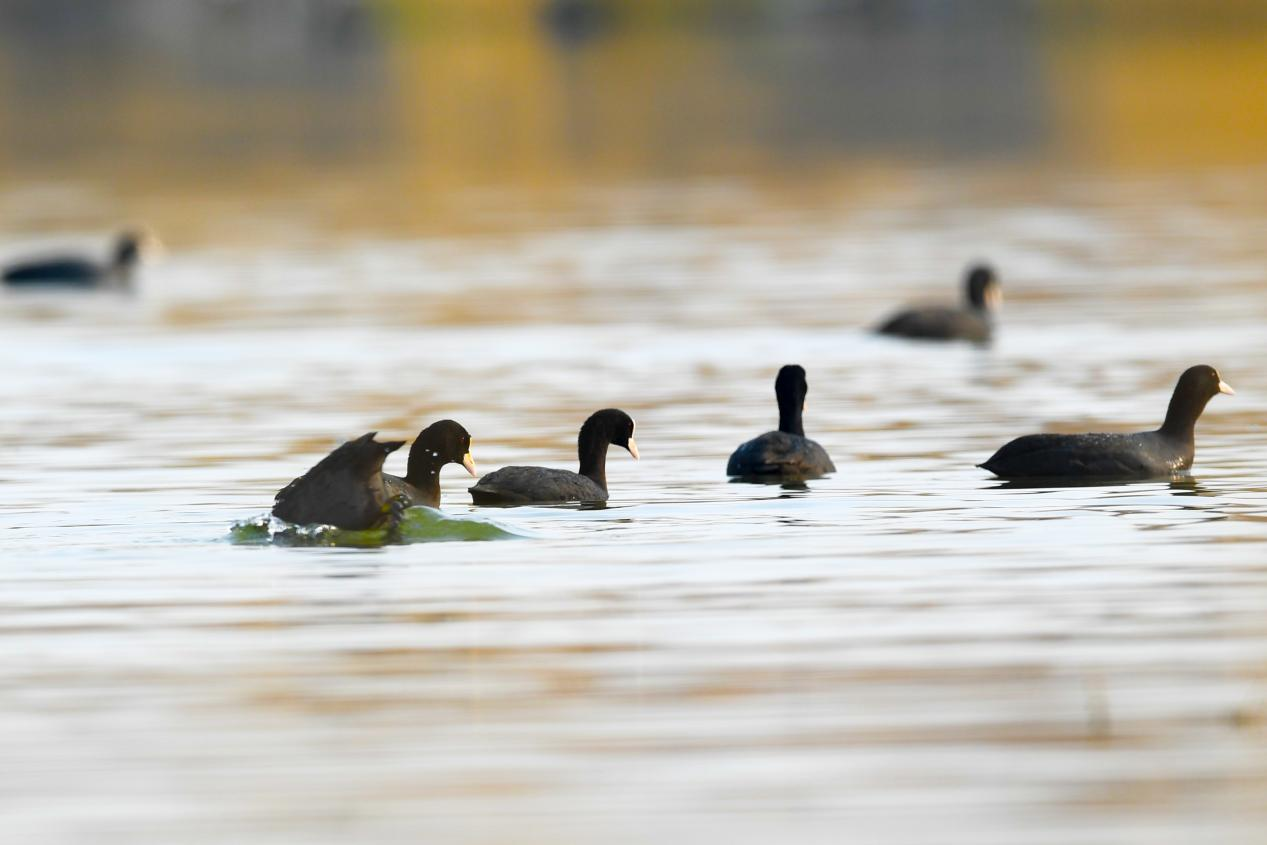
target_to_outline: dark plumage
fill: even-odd
[[[5,284],[13,287],[94,289],[99,288],[128,289],[131,285],[133,271],[140,258],[143,236],[136,232],[125,232],[118,236],[108,261],[102,262],[89,257],[74,255],[52,255],[30,259],[9,265],[4,269],[2,277]]]
[[[606,457],[609,443],[626,448],[636,460],[639,456],[634,436],[635,422],[625,412],[615,409],[605,409],[592,414],[581,427],[578,438],[580,473],[533,466],[509,466],[485,476],[470,490],[473,501],[479,505],[513,506],[531,504],[549,504],[571,502],[605,502],[608,498],[605,470]]]
[[[730,457],[727,467],[727,475],[751,478],[805,479],[817,477],[837,471],[825,450],[818,443],[803,436],[802,412],[808,388],[804,369],[797,365],[788,365],[781,368],[776,378],[775,389],[779,410],[779,429],[764,434],[739,446]]]
[[[971,268],[965,278],[965,303],[963,307],[933,306],[913,307],[893,315],[876,329],[878,333],[915,339],[934,340],[967,340],[977,342],[988,342],[992,336],[994,315],[1002,301],[1001,287],[993,270],[989,266],[979,265]]]
[[[1173,393],[1164,422],[1158,430],[1128,434],[1040,434],[1023,436],[1006,444],[981,466],[1001,478],[1083,478],[1128,479],[1164,477],[1191,468],[1195,451],[1195,425],[1209,400],[1218,393],[1234,394],[1213,367],[1198,364],[1182,373]]]
[[[391,498],[386,489],[381,469],[386,456],[403,445],[403,441],[380,442],[373,440],[377,432],[371,432],[338,447],[308,471],[277,493],[272,513],[278,518],[301,525],[315,524],[332,525],[342,529],[361,530],[385,526],[392,522]]]
[[[425,428],[411,446],[405,478],[383,473],[383,477],[389,497],[402,496],[412,505],[423,505],[434,508],[440,507],[440,492],[439,479],[441,467],[449,463],[461,464],[474,477],[477,472],[470,452],[471,436],[461,425],[451,420],[441,420]]]

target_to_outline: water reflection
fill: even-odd
[[[1178,496],[1189,496],[1212,497],[1220,495],[1219,491],[1212,487],[1202,484],[1199,478],[1187,476],[1172,480],[1169,485],[1172,492]]]
[[[230,199],[245,211],[267,196],[317,210],[328,223],[367,227],[443,228],[459,217],[451,190],[513,186],[532,189],[779,173],[809,180],[858,167],[923,167],[927,162],[1090,161],[1117,167],[1142,162],[1244,164],[1261,160],[1267,133],[1242,115],[1256,112],[1259,92],[1235,81],[1263,76],[1267,57],[1243,46],[1267,30],[1267,21],[1247,8],[1240,23],[1209,27],[1179,50],[1166,48],[1173,34],[1153,19],[1146,29],[1108,3],[1079,4],[1079,15],[1047,3],[755,3],[745,7],[695,0],[675,15],[631,2],[390,3],[320,0],[280,4],[253,0],[112,0],[85,11],[69,0],[0,3],[0,163],[18,184],[47,177],[84,181],[142,204],[168,229],[182,214],[176,200]],[[1177,78],[1189,84],[1136,91],[1137,80]],[[84,217],[82,202],[57,206],[71,220]],[[1176,119],[1197,109],[1199,122]]]
[[[1092,488],[1102,488],[1106,490],[1129,489],[1133,487],[1147,487],[1163,484],[1176,496],[1219,496],[1218,491],[1201,483],[1197,478],[1186,475],[1175,475],[1168,480],[1155,478],[1139,479],[1034,478],[1006,480],[993,484],[986,489],[998,490],[1021,490],[1039,492],[1056,492],[1063,489]]]
[[[0,3],[0,120],[13,129],[0,144],[0,159],[19,167],[122,168],[128,177],[152,183],[156,176],[194,165],[213,168],[216,178],[242,179],[242,165],[294,155],[313,161],[339,161],[380,150],[394,120],[388,108],[388,52],[366,4],[349,0],[308,0],[298,3],[121,0],[85,5],[65,0]]]
[[[775,498],[780,499],[799,499],[811,493],[811,486],[806,482],[816,479],[775,478],[764,476],[739,476],[728,478],[729,484],[751,485],[771,487],[778,487],[782,492]]]
[[[1182,476],[1175,476],[1170,479],[1160,478],[1119,479],[1105,478],[1026,478],[997,481],[988,489],[1005,490],[1048,490],[1053,491],[1069,488],[1123,488],[1141,485],[1157,485],[1165,482],[1172,486],[1183,483]]]

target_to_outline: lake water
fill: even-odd
[[[0,838],[17,842],[296,842],[627,843],[652,841],[962,843],[1262,843],[1267,837],[1267,185],[1261,130],[1209,117],[1252,114],[1219,69],[1262,69],[1256,29],[1113,40],[1054,38],[1025,17],[1003,38],[968,19],[957,42],[934,36],[946,22],[855,32],[822,24],[716,38],[625,32],[580,48],[541,47],[538,33],[353,41],[348,53],[291,45],[223,36],[233,49],[197,52],[155,30],[126,50],[81,56],[75,75],[40,53],[54,23],[0,53],[0,165],[0,261],[42,242],[100,244],[118,220],[148,220],[169,243],[132,297],[0,295]],[[233,545],[229,526],[268,512],[274,492],[341,441],[370,430],[405,439],[442,416],[467,426],[481,473],[515,462],[575,468],[575,432],[590,411],[615,405],[636,417],[642,461],[611,451],[608,508],[473,509],[459,466],[442,476],[447,513],[493,519],[522,539],[346,549]],[[1159,425],[1178,373],[1197,362],[1216,365],[1238,395],[1213,399],[1199,425],[1192,476],[1171,482],[1011,490],[973,466],[1013,436],[1036,431],[1138,430]],[[728,483],[723,469],[734,446],[776,425],[773,376],[785,362],[808,369],[807,432],[834,456],[838,474],[794,488]],[[913,344],[874,337],[866,329],[904,301],[957,299],[963,267],[979,258],[997,266],[1008,299],[991,348]],[[813,79],[847,79],[888,59],[872,83],[825,96]],[[71,105],[53,121],[21,120],[48,97]],[[184,9],[200,5],[136,0],[109,8]],[[1186,135],[1155,129],[1177,122],[1209,130]],[[963,70],[986,44],[985,69]]]
[[[744,224],[681,220],[677,191],[642,191],[643,222],[575,225],[484,238],[340,239],[301,248],[187,248],[148,269],[137,298],[4,298],[0,429],[3,527],[3,810],[14,841],[366,841],[639,841],[693,831],[711,838],[990,842],[1258,842],[1267,828],[1267,489],[1262,177],[1205,181],[1195,202],[1176,202],[1181,185],[1121,182],[1014,204],[966,175],[874,198],[867,209],[820,207],[790,215],[757,189],[717,185],[699,204],[724,204]],[[573,466],[575,428],[589,411],[612,404],[636,416],[642,461],[611,453],[609,508],[495,510],[493,518],[530,539],[347,550],[238,547],[225,542],[230,523],[266,512],[274,491],[340,440],[370,429],[405,438],[442,415],[468,426],[482,472],[514,461]],[[1214,399],[1198,428],[1198,460],[1188,481],[1053,489],[1005,489],[973,466],[1009,437],[1034,430],[1139,429],[1157,424],[1179,371],[1199,361],[1217,365],[1239,395]],[[807,431],[830,451],[841,471],[802,489],[728,483],[722,472],[730,449],[776,421],[771,379],[785,361],[808,368]],[[1009,301],[992,349],[896,343],[863,331],[898,301],[956,296],[960,266],[979,253],[998,263]],[[460,467],[444,475],[444,508],[473,514]]]

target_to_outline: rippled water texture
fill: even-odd
[[[959,163],[791,176],[640,180],[576,190],[452,190],[444,202],[467,211],[453,226],[341,218],[358,183],[327,184],[314,164],[289,211],[213,200],[186,210],[156,187],[130,205],[176,230],[166,258],[147,268],[136,297],[0,296],[0,814],[12,842],[662,842],[1261,843],[1267,835],[1267,245],[1267,172],[1239,165],[1170,172]],[[442,506],[452,516],[480,513],[523,539],[350,549],[233,545],[229,526],[267,512],[273,493],[341,440],[369,430],[411,439],[427,421],[452,416],[471,430],[480,471],[520,462],[574,468],[576,428],[590,411],[610,405],[634,414],[642,461],[612,450],[607,509],[472,509],[460,466],[445,469]],[[974,466],[1010,437],[1034,431],[1134,430],[1158,425],[1177,374],[1193,363],[1213,363],[1239,393],[1214,398],[1200,424],[1192,477],[1167,483],[1008,489]],[[772,380],[781,363],[808,369],[807,433],[827,447],[840,472],[798,488],[727,483],[729,451],[777,422]],[[895,343],[864,330],[901,301],[957,297],[961,268],[981,256],[997,265],[1008,301],[992,348]],[[110,203],[92,190],[39,178],[0,194],[19,227],[0,236],[2,257],[28,242],[46,208]]]

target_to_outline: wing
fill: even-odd
[[[276,494],[272,513],[279,518],[298,524],[332,524],[341,528],[358,529],[373,527],[383,517],[383,505],[388,499],[382,477],[381,466],[387,450],[399,448],[399,442],[377,443],[373,431],[355,440],[346,442],[334,450],[304,474],[288,484]]]

